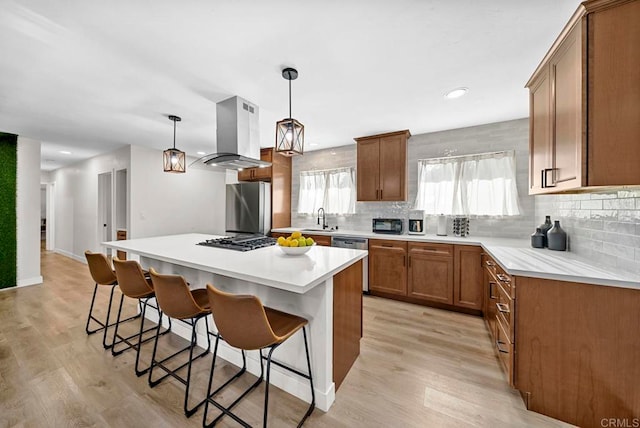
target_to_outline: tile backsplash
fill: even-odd
[[[494,236],[520,238],[527,238],[534,231],[534,197],[528,195],[528,118],[452,130],[414,135],[408,141],[408,200],[404,202],[356,202],[356,214],[348,216],[328,216],[329,226],[339,225],[341,229],[371,230],[371,219],[375,217],[387,217],[407,219],[416,197],[417,189],[417,159],[481,153],[506,150],[515,150],[516,156],[517,185],[522,215],[514,217],[494,218],[471,218],[470,223],[470,234],[480,236]],[[297,208],[299,193],[299,175],[301,171],[356,166],[356,143],[324,150],[307,152],[302,156],[293,158],[292,197],[292,226],[301,228],[317,226],[315,216],[297,215]],[[427,233],[435,233],[437,219],[431,216],[427,222]],[[448,230],[451,235],[451,219]]]
[[[535,196],[535,214],[537,223],[543,223],[545,215],[550,215],[553,220],[560,220],[561,227],[568,232],[569,250],[592,260],[597,264],[630,272],[640,274],[640,189],[622,189],[595,193],[551,195]]]

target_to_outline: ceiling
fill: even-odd
[[[276,121],[288,116],[288,85],[281,75],[281,68],[293,65],[301,75],[292,83],[293,116],[305,124],[305,150],[321,149],[353,143],[353,137],[408,128],[414,134],[527,117],[529,96],[523,86],[579,3],[575,0],[477,0],[314,1],[276,0],[261,2],[244,0],[188,1],[99,1],[1,0],[0,23],[0,130],[42,141],[42,166],[46,171],[132,143],[162,149],[172,146],[173,131],[169,113],[183,117],[177,126],[177,147],[191,154],[215,151],[216,102],[237,94],[260,106],[261,147],[274,145]],[[470,89],[466,96],[453,100],[444,99],[443,94],[461,85]]]

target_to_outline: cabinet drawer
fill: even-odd
[[[496,273],[496,269],[497,263],[489,256],[483,253],[482,258],[482,264],[485,269],[491,274],[495,277]]]
[[[369,248],[374,247],[393,248],[402,249],[403,251],[407,249],[407,241],[386,240],[374,239],[369,239]]]
[[[515,306],[510,296],[500,283],[496,284],[494,293],[497,294],[495,302],[497,315],[505,327],[510,341],[514,342],[513,328],[514,322],[514,312]]]
[[[495,345],[498,357],[506,373],[509,384],[513,387],[514,385],[513,367],[514,357],[514,345],[509,338],[509,329],[503,325],[501,317],[498,317],[497,320]]]
[[[409,251],[416,253],[424,253],[425,255],[442,256],[448,256],[452,257],[454,250],[454,245],[446,244],[428,243],[415,243],[409,242]]]

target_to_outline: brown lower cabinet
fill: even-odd
[[[371,294],[391,298],[479,314],[483,303],[481,257],[482,249],[476,246],[370,239],[369,244],[369,290]]]
[[[453,245],[438,244],[408,243],[409,258],[408,275],[408,296],[410,297],[448,304],[453,304],[453,290],[454,282],[453,259]]]
[[[509,384],[520,391],[527,409],[582,427],[602,427],[613,418],[624,426],[631,426],[640,416],[640,338],[637,331],[640,324],[640,290],[609,286],[588,284],[508,275],[491,257],[483,255],[485,300],[483,306],[483,313],[493,342],[496,355],[507,376]]]
[[[369,240],[369,291],[374,294],[377,292],[386,293],[392,295],[403,296],[407,296],[407,242],[403,241],[389,240]]]

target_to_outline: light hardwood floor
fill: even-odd
[[[202,426],[202,409],[188,420],[182,413],[183,386],[170,378],[152,390],[147,386],[146,377],[138,378],[133,373],[134,351],[129,351],[115,358],[102,349],[100,335],[86,336],[84,326],[93,287],[86,265],[54,253],[43,252],[42,268],[45,284],[0,292],[0,427],[65,427],[76,426],[145,427]],[[526,410],[517,392],[510,389],[494,355],[490,341],[481,318],[372,297],[364,297],[364,336],[361,343],[361,354],[336,396],[336,401],[328,414],[316,410],[305,426],[314,427],[361,427],[568,426],[562,423]],[[270,427],[294,426],[305,409],[305,403],[273,387],[270,399]],[[258,427],[261,422],[263,385],[238,406],[239,415]],[[195,397],[206,389],[210,360],[208,356],[195,364]],[[233,398],[234,394],[254,379],[250,374],[225,391],[223,401]],[[185,342],[174,336],[165,336],[160,346],[167,353]],[[220,374],[227,377],[233,367],[220,361]],[[106,289],[101,292],[97,307],[106,309]],[[147,344],[141,357],[147,362],[151,349]],[[220,426],[238,426],[226,417]]]

